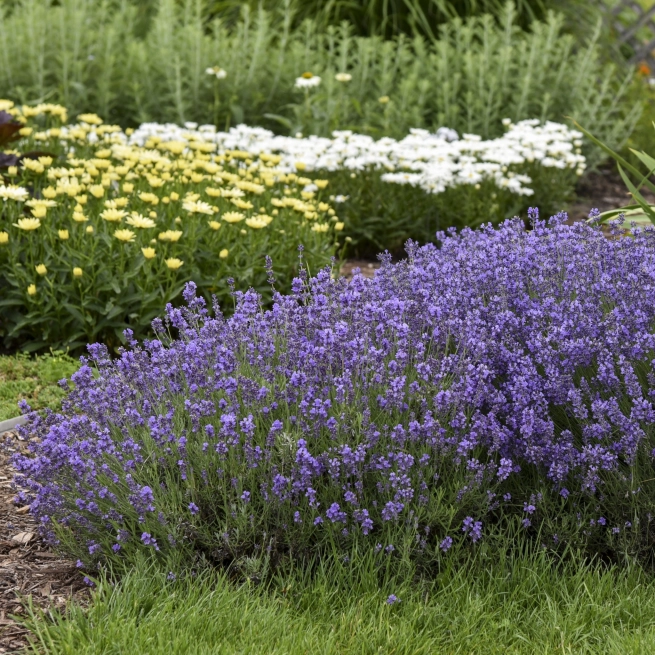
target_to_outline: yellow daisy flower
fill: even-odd
[[[245,215],[240,212],[226,212],[222,217],[223,220],[229,223],[237,223],[245,219]]]
[[[128,213],[124,210],[112,208],[109,208],[102,211],[100,215],[103,219],[109,222],[120,222]]]
[[[158,235],[159,240],[163,241],[167,241],[176,242],[179,240],[183,233],[182,231],[172,230],[168,230],[163,232]]]
[[[165,262],[168,268],[172,270],[176,270],[180,268],[183,264],[184,262],[181,260],[177,258],[169,258],[165,260]]]
[[[14,226],[15,226],[22,230],[26,231],[30,231],[38,229],[41,225],[41,221],[37,218],[20,218]]]
[[[183,209],[190,213],[195,213],[209,215],[213,215],[215,212],[215,208],[211,205],[207,203],[202,201],[198,201],[194,202],[185,201],[183,204]]]
[[[126,219],[126,223],[131,226],[135,228],[141,229],[145,229],[155,227],[156,223],[151,218],[147,218],[135,212]]]
[[[131,242],[135,240],[136,234],[132,231],[128,229],[119,229],[114,232],[114,236],[121,241],[126,242]]]

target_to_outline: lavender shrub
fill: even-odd
[[[15,455],[19,483],[29,490],[23,494],[47,537],[88,564],[140,550],[201,552],[215,561],[265,551],[298,553],[310,548],[344,548],[365,542],[381,553],[438,559],[456,543],[489,543],[490,534],[517,529],[553,545],[571,543],[598,550],[645,550],[652,544],[655,357],[655,230],[648,229],[632,237],[608,239],[597,229],[584,225],[566,226],[562,215],[545,224],[534,215],[531,231],[516,219],[502,225],[440,235],[440,246],[408,244],[408,260],[392,265],[386,255],[375,279],[332,280],[329,270],[295,279],[291,295],[276,294],[273,309],[264,311],[255,292],[236,293],[236,313],[226,320],[216,306],[214,318],[189,283],[185,309],[167,308],[166,321],[155,321],[156,340],[134,342],[113,361],[102,345],[91,345],[61,414],[33,415],[24,433],[37,436],[30,455]]]

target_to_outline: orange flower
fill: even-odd
[[[641,75],[646,76],[650,75],[651,71],[650,67],[644,62],[642,62],[639,66],[638,71]]]

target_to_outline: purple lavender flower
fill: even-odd
[[[199,508],[195,503],[191,502],[190,504],[189,502],[188,508],[192,515],[195,515],[199,513]]]
[[[165,319],[156,323],[156,339],[130,344],[113,361],[104,345],[91,345],[60,413],[31,414],[23,433],[36,436],[28,454],[14,455],[18,482],[45,537],[56,543],[58,525],[72,530],[80,549],[71,555],[91,560],[110,527],[118,542],[163,549],[223,546],[220,531],[229,530],[231,551],[270,542],[271,535],[283,532],[285,539],[314,544],[328,532],[338,544],[364,537],[403,543],[405,530],[444,529],[416,517],[436,516],[433,503],[448,503],[463,534],[476,543],[500,514],[543,525],[548,513],[569,512],[583,541],[591,518],[600,515],[609,527],[647,519],[645,493],[632,494],[632,476],[655,477],[655,328],[655,233],[645,231],[630,238],[607,239],[600,230],[581,224],[567,226],[563,214],[546,223],[532,210],[530,230],[518,219],[499,226],[439,234],[440,246],[408,244],[408,259],[392,265],[386,255],[374,279],[333,280],[327,269],[312,277],[300,269],[289,296],[276,293],[273,308],[264,312],[257,292],[234,292],[235,308],[232,317],[211,316],[192,284],[185,291],[186,307],[167,307]],[[171,510],[183,498],[200,499],[209,521],[189,521]],[[624,510],[626,492],[637,510]],[[445,552],[453,543],[448,536],[439,545]]]
[[[332,521],[333,523],[338,522],[345,522],[347,517],[345,512],[341,511],[341,509],[338,503],[333,503],[326,512],[326,517]]]
[[[480,540],[482,536],[482,522],[478,521],[474,521],[472,517],[468,516],[464,519],[462,527],[462,531],[466,534],[471,538],[474,543]]]
[[[151,536],[151,534],[144,532],[141,536],[141,540],[146,546],[150,546],[155,548],[155,550],[159,550],[159,548],[156,539]]]
[[[389,595],[386,601],[387,605],[392,605],[400,602],[400,600],[396,595],[392,594],[390,595]]]

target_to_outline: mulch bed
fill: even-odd
[[[64,609],[71,600],[84,603],[88,600],[89,591],[82,581],[83,576],[72,561],[53,551],[38,537],[36,523],[29,513],[27,506],[17,505],[14,501],[16,489],[12,482],[14,471],[10,465],[10,456],[5,448],[0,453],[0,653],[17,653],[27,645],[27,631],[11,616],[24,614],[23,602],[30,596],[33,606],[45,609],[52,608]],[[12,448],[26,451],[26,443],[19,439],[17,432],[9,432],[1,436],[2,441],[9,439]]]

